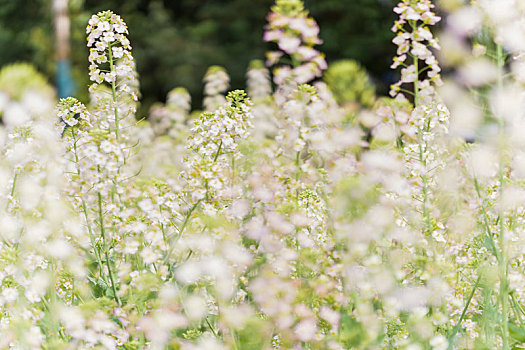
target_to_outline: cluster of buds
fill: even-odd
[[[323,70],[327,69],[327,64],[322,53],[313,48],[314,46],[322,43],[319,37],[319,28],[314,19],[308,16],[308,12],[304,8],[304,3],[300,0],[277,0],[276,5],[272,7],[272,11],[268,16],[268,23],[264,36],[264,40],[268,42],[275,42],[278,46],[280,51],[271,51],[267,53],[267,66],[276,66],[284,55],[288,55],[291,60],[292,67],[285,65],[281,66],[274,70],[274,79],[277,85],[281,85],[291,79],[298,84],[306,83],[316,78],[321,76]]]
[[[400,17],[391,29],[396,35],[392,42],[398,46],[397,55],[393,60],[392,69],[401,66],[401,80],[391,86],[390,96],[395,97],[400,93],[402,84],[414,84],[416,92],[416,105],[421,97],[424,103],[428,102],[427,96],[432,95],[434,90],[431,83],[437,85],[441,85],[441,79],[439,74],[441,70],[435,57],[429,48],[440,49],[438,42],[434,37],[428,26],[434,25],[442,19],[431,11],[434,7],[430,0],[421,0],[417,1],[403,0],[393,9]],[[419,81],[420,74],[425,71],[428,80]],[[407,57],[411,57],[413,62],[407,63]],[[426,67],[422,67],[418,61],[423,61]]]
[[[91,94],[96,90],[97,86],[105,82],[109,83],[112,87],[114,95],[113,101],[123,92],[131,96],[136,102],[138,99],[136,88],[133,87],[133,82],[136,80],[130,42],[127,37],[128,31],[126,24],[119,16],[110,11],[104,11],[92,16],[88,23],[86,30],[87,35],[87,45],[90,49],[89,62],[89,72],[90,80],[94,82],[90,87]]]
[[[210,199],[223,189],[226,179],[220,174],[231,168],[230,162],[240,157],[238,146],[240,141],[247,138],[252,127],[251,101],[246,96],[245,91],[236,90],[228,93],[226,104],[213,113],[205,112],[195,121],[188,139],[188,148],[194,152],[193,156],[186,158],[185,162],[189,172],[182,175],[186,177],[191,190],[193,200],[197,201],[206,197]]]
[[[58,127],[61,135],[64,135],[66,131],[70,128],[76,127],[80,133],[85,132],[88,128],[92,127],[93,116],[89,113],[86,107],[80,102],[74,98],[68,97],[59,101],[57,108],[57,115],[59,119]]]

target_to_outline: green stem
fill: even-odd
[[[513,293],[510,294],[517,312],[520,323],[522,327],[524,326],[523,324],[522,315],[525,315],[525,312]]]
[[[415,96],[413,91],[408,90],[403,88],[399,88],[399,91],[406,93],[410,95]]]
[[[117,294],[116,286],[114,277],[111,266],[111,261],[110,263],[108,248],[105,235],[105,231],[103,219],[102,208],[102,197],[100,192],[97,193],[98,197],[99,217],[101,234],[103,241],[105,257],[107,265],[108,271],[109,276],[111,281],[111,285],[115,299],[118,303],[119,307],[122,306],[120,299]]]
[[[56,329],[58,334],[63,341],[67,342],[67,337],[64,333],[61,326],[59,321],[56,320],[55,314],[53,311],[53,307],[49,304],[51,303],[47,301],[45,297],[44,296],[41,300],[44,307],[47,311],[47,313],[48,313],[54,328]],[[49,335],[54,336],[54,333],[50,333]],[[54,296],[53,298],[53,304],[55,303]],[[51,292],[54,294],[55,292],[56,291]]]
[[[481,274],[480,274],[477,279],[473,288],[468,298],[459,320],[452,330],[451,334],[448,337],[449,346],[448,344],[448,350],[452,350],[453,346],[453,341],[455,336],[459,330],[462,322],[465,317],[467,311],[471,301],[480,282],[481,278]]]
[[[213,160],[213,163],[215,163],[218,158],[218,157],[220,154],[222,147],[222,139],[219,144],[218,148]]]
[[[509,338],[508,323],[509,314],[508,305],[508,266],[505,245],[505,218],[503,210],[500,208],[499,217],[499,224],[500,258],[498,267],[500,282],[500,299],[502,310],[502,340],[503,350],[509,350],[509,345],[508,336]],[[497,45],[497,55],[498,79],[498,90],[501,91],[503,84],[503,73],[504,63],[503,50],[501,45]],[[501,144],[500,149],[499,180],[500,184],[500,191],[499,195],[501,200],[503,195],[505,178],[504,177],[504,164],[503,155],[504,151]],[[497,116],[499,128],[499,136],[500,143],[504,138],[504,122],[502,116]]]
[[[13,178],[13,182],[10,194],[10,198],[11,200],[7,202],[6,207],[6,212],[9,208],[9,204],[13,198],[15,193],[16,183],[18,175],[18,173],[15,169],[14,177]]]
[[[297,151],[296,154],[295,164],[297,168],[296,179],[297,180],[299,179],[300,173],[301,172],[300,163],[301,159],[300,158],[300,151]]]
[[[89,222],[88,216],[87,207],[84,200],[82,198],[82,204],[84,216],[88,227],[88,231],[90,236],[90,241],[93,248],[99,269],[99,274],[106,284],[108,283],[107,278],[103,270],[103,264],[101,259],[100,252],[96,245],[93,232],[91,226]]]
[[[231,328],[230,330],[230,334],[232,338],[233,342],[233,348],[234,350],[238,350],[239,348],[238,340],[237,336],[236,336],[234,331]]]
[[[418,107],[419,104],[418,99],[418,87],[419,73],[420,73],[418,65],[418,57],[416,56],[412,56],[415,69],[415,72],[416,76],[414,82],[414,95],[413,93],[414,99],[414,107]],[[414,32],[415,30],[416,32],[416,26],[417,28],[415,21],[410,21],[410,24]]]
[[[181,236],[188,222],[190,217],[194,210],[195,210],[202,200],[198,200],[190,209],[185,217],[185,218],[181,227],[179,230],[179,237]]]
[[[521,328],[522,326],[523,328],[522,311],[521,306],[520,306],[513,293],[508,293],[510,294],[510,298],[511,304],[510,302],[511,307],[513,310],[515,315],[519,322]]]
[[[10,194],[12,198],[14,196],[16,184],[17,179],[18,175],[18,171],[17,173],[16,170],[13,178],[13,182]]]
[[[106,284],[108,282],[104,272],[103,271],[103,266],[99,251],[96,245],[92,228],[88,217],[88,213],[86,203],[82,197],[82,206],[84,215],[88,229],[91,244],[93,248],[98,265],[99,269],[99,274]],[[77,165],[77,174],[79,177],[81,173],[79,165],[79,160],[77,146],[77,140],[74,127],[72,128],[73,144],[73,149],[75,158],[75,162]]]
[[[495,248],[496,246],[494,239],[494,234],[491,230],[489,222],[489,218],[487,212],[486,204],[485,201],[481,195],[481,191],[480,188],[479,183],[475,177],[474,176],[473,181],[478,198],[481,202],[481,206],[483,217],[483,225],[485,229],[486,234],[490,241],[493,247]],[[500,260],[500,256],[499,252],[495,249],[491,252],[495,255],[497,261],[499,262]]]
[[[426,234],[430,235],[432,233],[433,227],[428,207],[429,197],[428,175],[422,173],[421,177],[423,189],[423,215],[426,228],[424,229]],[[414,106],[416,109],[419,105],[419,74],[421,73],[419,69],[419,60],[417,56],[411,55],[413,60],[413,64],[415,68],[415,74],[416,76],[413,85],[413,90]],[[423,135],[425,131],[425,127],[421,127],[418,134],[419,152],[419,161],[426,167],[426,162],[424,159],[424,151],[427,147],[424,140]],[[417,28],[417,23],[413,20],[409,21],[409,22],[413,32],[415,32]]]
[[[234,185],[235,181],[235,157],[233,153],[231,155],[231,189],[233,190]]]
[[[181,226],[179,230],[179,234],[178,237],[180,238],[182,235],[184,230],[188,223],[192,213],[198,206],[202,200],[203,199],[200,199],[193,205],[187,213]],[[165,258],[165,262],[169,264],[169,259],[171,255],[173,248],[169,248]]]
[[[206,316],[205,321],[212,332],[217,339],[218,337],[218,335],[214,328],[212,327],[207,317]]]

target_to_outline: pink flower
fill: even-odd
[[[266,65],[268,66],[272,66],[276,64],[283,55],[283,53],[279,51],[270,51],[266,53],[267,60],[266,61]]]
[[[313,339],[314,338],[317,331],[317,327],[316,323],[314,319],[309,318],[307,319],[302,321],[294,327],[294,332],[298,339],[302,341],[308,341]]]
[[[390,67],[391,69],[395,69],[399,66],[405,61],[407,57],[406,54],[404,54],[397,57],[394,57],[394,62]]]
[[[294,53],[296,52],[299,47],[301,43],[301,41],[299,38],[287,36],[285,36],[280,38],[278,44],[279,48],[289,54]]]
[[[433,39],[433,36],[429,29],[425,27],[419,27],[416,32],[414,32],[412,36],[413,38],[413,40],[420,41],[425,40],[429,41]]]
[[[282,30],[270,30],[272,31],[267,31],[264,33],[263,40],[269,42],[274,41],[278,41],[283,35],[284,34]]]
[[[407,67],[402,69],[401,72],[401,81],[404,83],[409,83],[413,82],[417,79],[416,68],[414,65],[411,65]]]
[[[285,83],[291,76],[291,71],[290,67],[286,66],[285,67],[281,67],[275,70],[274,73],[274,81],[277,85],[281,85]]]
[[[319,53],[320,52],[312,48],[304,46],[301,46],[297,51],[297,53],[303,60],[308,61],[314,59]]]
[[[400,81],[396,83],[391,85],[390,89],[389,94],[391,97],[396,97],[396,94],[397,96],[400,90],[401,82],[402,81]]]
[[[399,34],[391,41],[395,44],[399,46],[407,42],[410,38],[410,34],[406,33],[402,33],[400,34]]]
[[[411,52],[413,55],[423,60],[425,60],[430,57],[432,56],[432,54],[428,48],[424,45],[418,42],[414,42],[413,45]]]
[[[398,14],[401,14],[405,12],[406,10],[406,4],[402,3],[401,3],[399,4],[397,5],[399,6],[394,7],[393,11]]]
[[[293,73],[296,81],[298,84],[302,84],[312,80],[317,76],[319,76],[321,71],[318,68],[314,63],[310,62],[297,67],[293,69]]]
[[[408,20],[414,20],[416,21],[421,19],[421,18],[420,14],[415,11],[412,7],[408,7],[405,13],[405,18]]]
[[[441,17],[437,16],[433,13],[429,11],[426,12],[421,15],[421,20],[422,20],[427,24],[433,25],[437,23],[441,20]]]
[[[324,55],[318,55],[312,62],[316,63],[318,67],[320,70],[324,70],[327,69],[328,66],[326,60],[324,59]]]

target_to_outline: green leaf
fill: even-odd
[[[490,237],[486,236],[484,240],[484,245],[490,252],[496,256],[497,256],[497,253],[496,248],[493,241]]]
[[[521,328],[510,322],[508,324],[509,334],[511,337],[512,338],[520,342],[525,342],[525,329]]]

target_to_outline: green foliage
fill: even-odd
[[[375,89],[371,82],[367,72],[357,61],[351,60],[342,60],[330,64],[328,69],[324,75],[324,79],[333,93],[337,102],[341,104],[355,103],[360,104],[366,107],[371,107],[375,100]]]
[[[11,63],[26,61],[30,62],[50,78],[54,73],[53,61],[54,53],[54,49],[52,33],[51,8],[49,0],[0,0],[0,68]]]
[[[509,329],[509,333],[510,337],[516,340],[521,343],[525,342],[525,329],[521,328],[510,322],[508,324]]]
[[[198,2],[189,0],[173,1],[145,0],[70,0],[73,76],[78,88],[76,96],[86,104],[88,98],[87,89],[89,82],[85,74],[87,67],[85,40],[85,27],[90,15],[109,8],[126,19],[141,82],[143,101],[139,117],[143,116],[154,102],[164,100],[167,93],[175,86],[183,86],[192,94],[193,108],[199,108],[202,100],[202,87],[201,80],[210,65],[223,65],[231,76],[231,87],[242,88],[245,84],[245,73],[250,60],[263,58],[268,45],[262,41],[266,15],[274,3],[274,0],[232,0],[225,2],[207,0]],[[326,53],[329,62],[345,56],[359,61],[378,79],[388,69],[392,48],[389,28],[394,18],[391,9],[394,2],[389,0],[325,0],[321,1],[305,0],[305,6],[320,25],[323,44],[319,49]],[[0,0],[0,47],[9,49],[0,50],[0,66],[22,60],[31,62],[52,81],[55,70],[50,0]],[[303,8],[301,1],[281,0],[278,5],[289,10]]]
[[[320,35],[324,43],[320,48],[326,55],[329,63],[342,58],[349,58],[360,62],[374,77],[381,92],[387,92],[386,86],[380,86],[378,81],[389,80],[388,73],[393,51],[392,36],[390,29],[396,14],[391,10],[398,1],[390,0],[305,0],[305,5],[309,10],[311,16],[315,18],[321,29]]]
[[[267,346],[271,335],[270,330],[265,322],[262,319],[252,318],[246,322],[246,324],[244,328],[236,332],[237,337],[240,350],[253,350],[264,349],[266,344]]]
[[[340,332],[338,336],[338,341],[345,346],[346,349],[358,348],[361,343],[365,340],[365,336],[366,332],[362,324],[358,322],[355,318],[351,316],[346,313],[341,313],[341,328]]]
[[[359,218],[363,216],[371,206],[375,203],[378,196],[378,193],[376,188],[372,186],[365,186],[365,182],[362,177],[357,176],[355,177],[347,177],[337,185],[337,193],[345,194],[339,197],[340,201],[339,206],[344,209],[348,216],[354,218]]]
[[[48,84],[45,77],[37,71],[33,65],[26,63],[14,63],[16,64],[5,65],[0,71],[0,91],[7,93],[10,98],[16,100],[20,100],[25,92],[29,90],[35,90],[45,94],[53,94],[53,90]]]

